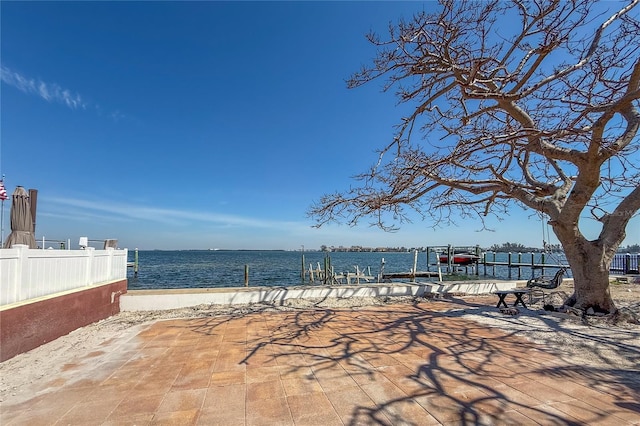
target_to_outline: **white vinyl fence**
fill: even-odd
[[[30,249],[25,245],[15,245],[10,249],[0,249],[0,306],[83,287],[126,278],[127,274],[127,249],[117,250],[111,248],[104,250],[98,250],[88,247],[84,250],[52,250]]]

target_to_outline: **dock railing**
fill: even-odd
[[[484,252],[480,262],[483,266],[485,276],[489,268],[494,275],[496,266],[506,267],[508,271],[508,278],[512,279],[513,271],[516,270],[518,279],[522,279],[522,269],[529,269],[532,277],[535,271],[540,271],[540,275],[544,275],[546,268],[553,269],[565,268],[569,270],[570,268],[563,255],[561,258],[553,254],[542,252],[521,253],[505,252]],[[500,260],[497,256],[500,255]]]
[[[640,254],[638,253],[633,254],[627,253],[617,253],[612,260],[610,267],[610,272],[613,274],[620,274],[624,275],[631,274],[640,274],[639,266],[640,262]]]
[[[466,275],[480,275],[480,266],[483,270],[482,274],[486,276],[496,276],[496,267],[502,269],[510,280],[515,274],[519,280],[523,278],[523,269],[530,270],[532,276],[537,271],[543,274],[545,269],[569,268],[564,256],[542,252],[521,253],[503,252],[486,252],[481,250],[479,246],[473,246],[455,247],[451,245],[445,246],[430,246],[426,248],[427,263],[430,267],[435,266],[444,268],[447,273],[457,273],[461,271]],[[476,256],[476,259],[466,264],[457,264],[452,261],[457,253],[464,253]],[[440,263],[440,256],[447,259]]]
[[[0,249],[0,306],[14,303],[120,279],[127,279],[127,249],[117,250],[110,248],[103,250],[98,250],[88,247],[84,250],[52,250],[30,249],[25,245],[15,245],[9,249]]]

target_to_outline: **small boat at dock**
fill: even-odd
[[[473,253],[465,251],[466,252],[455,252],[453,255],[452,264],[461,265],[467,265],[475,263],[481,258]],[[448,264],[449,262],[449,257],[447,253],[442,253],[438,255],[439,263]]]

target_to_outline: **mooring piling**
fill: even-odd
[[[134,277],[137,277],[138,273],[139,266],[138,249],[139,248],[135,248],[134,251],[134,261],[132,262],[127,262],[127,267],[133,267]]]

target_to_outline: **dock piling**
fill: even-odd
[[[138,259],[138,248],[135,248],[134,253],[134,261],[132,262],[128,262],[127,260],[127,268],[132,267],[134,272],[134,277],[137,277],[138,273],[138,264],[139,266]]]

